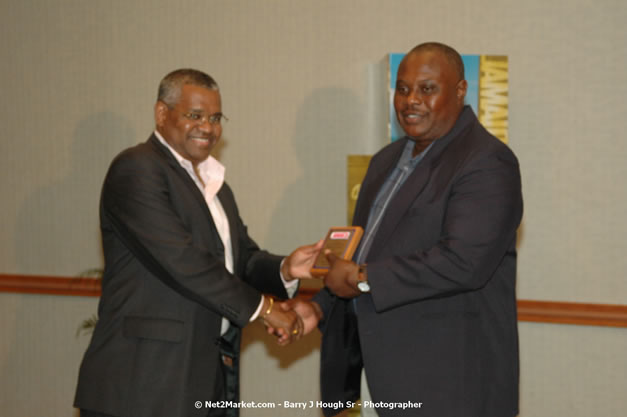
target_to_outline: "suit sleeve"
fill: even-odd
[[[181,209],[176,208],[169,178],[161,162],[136,152],[123,154],[114,161],[105,180],[102,197],[102,209],[103,223],[108,221],[127,247],[153,275],[182,295],[204,306],[240,326],[244,326],[259,304],[260,293],[227,271],[222,261],[213,256],[209,249],[194,242],[193,235],[189,229],[191,220],[182,218]]]
[[[428,299],[444,297],[481,288],[486,285],[505,256],[511,251],[510,255],[515,256],[515,246],[516,232],[522,216],[522,201],[519,168],[515,156],[506,148],[499,152],[486,153],[468,164],[454,182],[444,206],[444,215],[437,243],[423,250],[408,249],[407,254],[377,259],[368,265],[368,277],[376,310],[383,311],[412,302]]]
[[[236,269],[236,271],[241,271],[241,276],[244,281],[259,291],[271,294],[282,299],[287,299],[288,295],[280,277],[280,266],[283,256],[274,255],[264,250],[261,250],[254,240],[249,236],[247,228],[240,217],[233,193],[230,187],[225,183],[219,194],[220,201],[229,215],[234,221],[229,223],[236,229],[235,233],[231,233],[232,237],[237,236],[233,241],[233,246],[237,246],[239,253],[238,259],[241,264]]]

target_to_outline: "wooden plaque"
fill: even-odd
[[[330,266],[326,258],[325,253],[327,249],[340,258],[347,260],[351,259],[358,245],[363,234],[363,229],[358,226],[349,226],[345,227],[331,227],[325,239],[323,247],[311,270],[312,275],[317,276],[322,276],[328,273]]]

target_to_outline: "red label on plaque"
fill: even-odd
[[[330,238],[331,239],[348,239],[350,236],[350,232],[346,231],[337,231],[339,232],[335,232],[331,233]]]

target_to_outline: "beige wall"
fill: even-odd
[[[387,52],[404,52],[421,41],[436,40],[451,44],[464,54],[504,54],[510,57],[510,145],[520,158],[526,210],[520,235],[519,298],[626,303],[627,200],[623,179],[626,175],[627,86],[623,75],[627,62],[627,7],[623,0],[586,1],[527,0],[359,1],[301,1],[25,0],[18,2],[0,1],[0,74],[2,78],[0,178],[0,273],[71,275],[101,264],[97,215],[99,187],[110,160],[119,150],[144,140],[150,132],[157,82],[167,71],[188,65],[211,73],[222,86],[224,112],[230,117],[220,155],[252,235],[264,246],[280,252],[321,237],[329,226],[345,223],[346,154],[371,154],[385,143],[381,63]],[[0,294],[0,415],[5,416],[70,416],[76,369],[87,338],[74,338],[75,326],[95,311],[96,299]],[[625,411],[627,333],[621,329],[521,324],[522,387],[521,416],[616,416]],[[279,352],[257,327],[247,331],[242,392],[249,399],[302,400],[317,396],[317,335],[302,346]],[[245,415],[295,415],[277,411]]]

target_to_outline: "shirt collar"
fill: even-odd
[[[408,136],[406,136],[407,140],[399,161],[399,166],[407,164],[411,166],[416,166],[424,157],[431,148],[436,141],[432,141],[422,152],[414,157],[413,155],[413,151],[415,147],[415,141]]]
[[[204,190],[202,190],[202,186],[200,183],[199,186],[207,198],[212,197],[216,195],[224,183],[225,173],[225,167],[216,159],[210,155],[207,159],[198,164],[197,170],[204,184]],[[191,162],[183,157],[167,143],[160,133],[156,129],[154,133],[158,140],[170,151],[177,161],[188,173],[198,185],[198,178]]]

